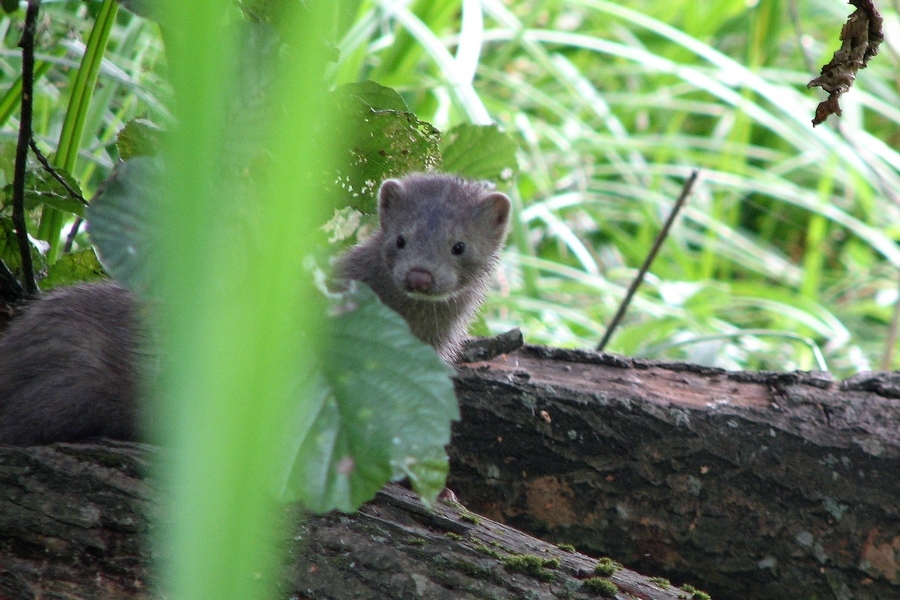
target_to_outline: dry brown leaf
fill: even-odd
[[[855,6],[856,10],[850,15],[840,34],[842,45],[834,54],[831,61],[823,67],[819,76],[809,82],[808,87],[821,87],[829,93],[829,97],[818,105],[812,122],[814,126],[824,122],[832,114],[841,115],[839,100],[840,95],[848,91],[852,86],[858,70],[866,67],[869,59],[877,54],[881,43],[884,39],[882,24],[883,20],[872,0],[850,0],[849,3]]]

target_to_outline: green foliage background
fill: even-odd
[[[197,402],[168,407],[182,417],[167,434],[176,450],[173,473],[179,522],[168,540],[178,559],[169,563],[171,588],[199,598],[263,589],[240,579],[263,563],[274,519],[263,504],[285,452],[264,435],[292,409],[283,403],[291,365],[270,346],[253,346],[266,334],[294,353],[288,334],[305,331],[298,323],[262,319],[263,334],[236,317],[244,306],[264,306],[274,314],[291,314],[291,300],[302,296],[293,271],[314,240],[283,215],[293,189],[306,201],[320,188],[338,214],[329,231],[347,245],[357,224],[371,225],[372,212],[378,180],[428,166],[494,180],[515,201],[515,222],[497,286],[487,303],[482,331],[521,327],[528,341],[589,348],[595,346],[691,170],[701,169],[700,181],[608,350],[636,356],[684,360],[736,369],[830,369],[838,375],[898,366],[890,324],[898,299],[900,170],[897,43],[890,38],[842,101],[844,116],[814,130],[809,123],[821,93],[804,87],[834,52],[849,7],[839,0],[601,1],[348,0],[331,3],[325,38],[335,45],[325,80],[341,118],[361,137],[345,152],[338,144],[338,172],[291,170],[270,157],[319,152],[318,109],[274,111],[259,86],[279,77],[266,61],[268,36],[251,34],[229,47],[255,68],[227,72],[204,44],[168,64],[159,25],[104,1],[45,3],[39,38],[35,128],[38,145],[88,199],[103,185],[120,159],[150,154],[174,130],[179,161],[171,193],[150,218],[178,230],[160,246],[171,308],[163,319],[187,367],[164,384]],[[72,253],[62,243],[80,208],[44,178],[35,163],[28,201],[30,225],[45,287],[97,275],[100,270],[84,231],[72,236]],[[20,10],[0,19],[0,185],[4,189],[0,257],[15,271],[19,262],[9,223],[8,193],[17,126]],[[279,2],[243,2],[220,20],[209,2],[190,3],[209,40],[247,18],[283,28]],[[446,460],[426,449],[415,470],[391,455],[360,486],[376,489],[380,480],[407,472],[439,488]],[[320,438],[299,439],[296,454],[341,463],[335,449],[367,446],[359,431],[340,432],[328,447]],[[251,211],[242,194],[258,200],[271,191],[278,200],[250,222],[262,227],[245,237],[229,235],[233,215]],[[366,497],[333,470],[315,481],[337,503]],[[137,210],[114,213],[96,233],[113,235],[146,218]],[[230,169],[236,184],[223,199],[191,171],[207,174]],[[194,104],[180,106],[189,124],[176,129],[170,81],[193,94]],[[281,402],[258,414],[246,402],[260,388]],[[218,419],[198,451],[191,444],[193,429],[210,418]],[[333,421],[335,405],[311,399],[317,418]],[[896,4],[882,6],[887,32],[898,30]],[[102,52],[89,40],[100,22],[109,41]],[[260,287],[235,285],[235,272],[266,283]],[[264,350],[247,366],[233,349]],[[495,123],[518,143],[518,151],[499,132],[472,127]],[[315,465],[295,463],[294,478],[305,480]],[[279,89],[280,98],[306,98],[303,90]],[[301,486],[286,492],[318,507]],[[143,15],[155,2],[123,2]],[[308,220],[327,221],[310,199]],[[391,141],[373,153],[363,139]],[[416,411],[401,402],[395,410],[406,417]],[[180,13],[162,26],[185,26]],[[273,131],[259,127],[269,119],[283,125]],[[302,136],[280,120],[294,117]],[[275,573],[272,561],[258,572]]]
[[[701,181],[609,350],[637,356],[685,360],[737,369],[830,369],[841,376],[880,366],[889,343],[889,325],[897,297],[898,136],[897,51],[889,40],[843,100],[844,117],[814,130],[809,123],[821,93],[804,88],[839,45],[837,35],[851,8],[839,1],[604,2],[599,0],[495,2],[479,3],[421,2],[380,12],[362,2],[355,34],[344,37],[337,81],[367,77],[399,89],[414,112],[441,128],[460,121],[496,120],[520,142],[519,175],[510,184],[520,206],[513,244],[506,258],[500,294],[493,295],[488,318],[493,330],[520,325],[529,341],[590,348],[597,342],[692,167],[701,169]],[[882,4],[888,32],[898,14]]]
[[[813,130],[809,120],[821,93],[804,87],[838,46],[837,36],[850,8],[839,0],[678,2],[526,1],[488,2],[342,2],[334,23],[337,60],[328,73],[334,86],[371,80],[397,90],[411,117],[445,132],[459,124],[496,122],[519,142],[518,173],[507,172],[499,186],[516,197],[518,219],[499,285],[486,310],[491,331],[520,325],[531,342],[584,347],[595,345],[691,168],[701,168],[701,180],[609,350],[626,354],[749,369],[803,369],[827,367],[840,375],[881,366],[889,343],[888,328],[897,299],[898,223],[900,114],[896,78],[898,54],[891,36],[842,102],[845,116]],[[120,11],[115,21],[72,174],[89,198],[119,157],[114,136],[135,116],[165,128],[171,125],[163,48],[157,24]],[[38,143],[49,155],[59,139],[82,44],[100,3],[45,3],[49,18],[39,34],[44,77],[38,82],[37,124]],[[17,76],[18,17],[3,17],[2,89],[12,90]],[[11,158],[16,112],[1,110],[0,155]],[[897,24],[897,13],[887,4],[881,6],[888,31]],[[249,12],[265,17],[272,3],[256,3]],[[11,160],[0,162],[0,177],[9,182]],[[409,167],[438,166],[431,158]],[[371,183],[360,207],[371,201]],[[897,367],[896,356],[883,365]]]

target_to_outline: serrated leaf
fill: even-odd
[[[432,348],[414,337],[401,317],[381,303],[369,288],[358,284],[358,290],[347,295],[346,300],[352,308],[334,319],[332,335],[322,370],[306,378],[307,401],[298,419],[297,443],[285,489],[286,500],[299,500],[312,510],[320,512],[335,509],[350,511],[367,501],[388,481],[409,477],[415,489],[426,502],[433,502],[443,487],[449,463],[443,446],[450,442],[450,422],[459,418],[459,411],[449,375],[451,371]]]
[[[77,251],[64,254],[53,264],[48,267],[46,276],[40,282],[41,289],[45,291],[61,286],[72,285],[81,282],[101,279],[105,277],[104,271],[92,247]]]
[[[139,157],[118,164],[91,202],[87,213],[88,231],[101,263],[114,278],[141,295],[145,294],[153,277],[146,259],[149,247],[149,231],[151,199],[158,189],[162,170],[160,159],[148,157]]]
[[[457,174],[467,178],[500,181],[511,179],[517,170],[516,153],[518,149],[517,143],[508,135],[500,131],[496,125],[481,126],[469,124],[462,124],[445,133],[442,145],[443,167],[444,172]]]

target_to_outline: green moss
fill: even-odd
[[[491,578],[491,571],[484,567],[462,560],[453,560],[450,564],[451,567],[456,570],[461,572],[470,577],[480,579],[487,579]]]
[[[555,576],[551,569],[555,569],[559,567],[560,563],[559,559],[547,559],[532,555],[511,555],[502,559],[505,568],[510,571],[524,573],[532,576],[542,581],[549,581],[553,580]]]
[[[688,584],[681,585],[681,590],[688,594],[687,598],[690,600],[711,600],[711,596],[707,593],[700,590]]]
[[[662,589],[667,590],[671,588],[672,586],[671,582],[667,579],[662,577],[651,577],[650,580],[652,582]]]
[[[417,538],[409,538],[405,540],[405,544],[412,546],[423,546],[427,543],[423,538],[415,537]]]
[[[622,568],[622,565],[609,558],[600,558],[595,566],[594,571],[597,575],[608,577],[618,570]]]
[[[459,516],[460,520],[472,523],[477,525],[482,522],[482,518],[479,516],[469,511],[462,511]]]
[[[566,552],[573,553],[577,552],[576,551],[575,547],[571,544],[561,543],[562,544],[557,544],[557,548]]]
[[[446,535],[449,538],[456,541],[461,541],[464,539],[463,536],[454,532],[447,532]]]
[[[516,552],[507,547],[501,543],[494,540],[488,542],[489,545],[501,550],[507,554],[517,554]]]
[[[604,597],[614,597],[619,591],[617,585],[609,580],[598,577],[595,577],[584,580],[582,583],[582,589],[586,592]]]
[[[481,542],[477,542],[474,544],[474,548],[479,551],[488,556],[497,560],[502,560],[502,555],[496,551],[490,548]]]

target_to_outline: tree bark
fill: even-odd
[[[588,555],[611,557],[641,571],[692,584],[719,599],[900,598],[900,377],[892,374],[862,375],[839,384],[822,373],[732,373],[686,365],[653,363],[600,354],[528,347],[490,361],[461,366],[456,381],[463,417],[453,433],[450,486],[471,510],[556,543],[569,542]],[[306,518],[289,532],[291,556],[281,586],[283,598],[585,598],[596,560],[534,539],[454,505],[439,503],[430,514],[404,489],[392,485],[355,515],[332,514]],[[154,482],[143,476],[157,451],[146,445],[107,442],[27,448],[0,448],[0,600],[29,598],[148,598],[153,585],[145,537],[156,507]],[[671,599],[694,596],[620,568],[609,579],[618,586],[618,598]]]
[[[822,598],[890,599],[900,597],[900,375],[867,373],[839,383],[824,373],[747,373],[628,359],[610,355],[527,346],[507,356],[461,368],[455,383],[463,415],[453,434],[450,486],[470,509],[550,541],[571,543],[587,554],[608,555],[638,571],[696,584],[719,600]]]
[[[354,515],[334,514],[296,518],[297,508],[287,508],[287,522],[300,522],[288,531],[290,558],[282,581],[276,583],[282,598],[347,599],[418,598],[437,599],[478,598],[592,598],[583,586],[595,575],[597,560],[559,548],[473,514],[456,503],[440,503],[428,512],[409,490],[392,484]],[[107,442],[95,444],[60,444],[43,447],[0,447],[0,600],[48,599],[122,600],[150,598],[153,585],[147,548],[148,521],[154,513],[154,485],[143,476],[155,453],[151,447],[128,443]],[[621,599],[670,600],[688,596],[678,589],[662,586],[621,567],[605,579],[616,584]]]
[[[36,447],[0,447],[0,600],[40,599],[121,599],[149,597],[147,590],[149,553],[143,539],[148,530],[148,517],[154,513],[152,487],[143,476],[155,452],[150,445],[109,442],[100,444],[64,444]]]

